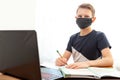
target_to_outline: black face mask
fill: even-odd
[[[92,21],[92,18],[78,18],[77,17],[76,22],[80,29],[83,29],[91,25]]]

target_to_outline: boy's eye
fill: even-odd
[[[77,17],[82,18],[82,16],[80,15]]]
[[[87,15],[83,16],[86,18],[89,18],[89,16]]]

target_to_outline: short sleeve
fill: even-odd
[[[68,42],[66,50],[72,52],[72,38],[71,36]]]
[[[108,40],[107,39],[104,33],[102,32],[98,32],[97,35],[97,41],[98,45],[97,45],[99,50],[101,51],[103,49],[108,47],[111,48],[111,47]]]

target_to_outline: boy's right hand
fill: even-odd
[[[57,67],[58,66],[63,66],[67,64],[67,59],[63,57],[58,57],[60,58],[57,58],[55,63]]]

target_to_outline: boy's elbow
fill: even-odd
[[[108,66],[112,67],[114,63],[113,58],[108,58],[107,60]]]

